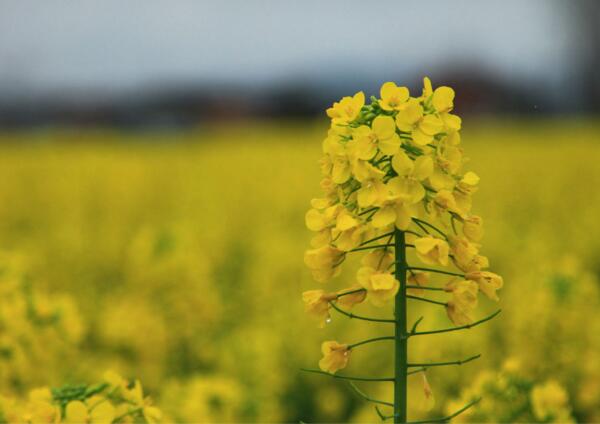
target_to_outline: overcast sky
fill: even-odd
[[[557,0],[449,1],[340,1],[306,0],[294,2],[277,0],[263,1],[237,0],[226,1],[80,0],[0,0],[0,90],[39,90],[75,87],[125,87],[163,80],[217,80],[251,84],[299,77],[311,81],[320,77],[352,72],[383,79],[407,72],[435,74],[436,66],[458,58],[489,68],[509,78],[525,76],[555,81],[565,76],[577,53],[578,35],[566,7],[571,3]]]

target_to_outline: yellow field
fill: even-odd
[[[256,421],[265,422],[374,420],[375,413],[342,382],[298,371],[303,366],[314,367],[320,356],[320,342],[331,337],[351,341],[382,333],[380,328],[335,315],[327,328],[319,329],[304,315],[300,292],[317,286],[301,260],[311,235],[304,227],[304,214],[312,197],[318,196],[320,143],[327,130],[323,123],[263,123],[157,135],[62,131],[0,135],[0,370],[0,391],[17,397],[38,386],[98,380],[108,368],[130,377],[139,377],[147,391],[167,416],[179,421]],[[535,385],[555,380],[567,389],[574,417],[579,421],[600,421],[600,219],[600,125],[587,121],[544,122],[464,120],[463,148],[483,183],[474,198],[474,211],[485,218],[484,252],[506,283],[500,294],[503,313],[494,321],[466,332],[423,338],[411,346],[411,355],[427,361],[483,354],[480,360],[461,366],[434,370],[428,374],[440,414],[482,371],[499,372],[503,366]],[[391,353],[383,346],[367,346],[353,357],[352,372],[379,376],[391,373]],[[449,325],[443,310],[423,305],[410,316],[425,314],[423,329]],[[367,382],[360,389],[388,398],[391,388]],[[420,417],[418,381],[414,381],[412,416]],[[354,271],[348,266],[338,281],[350,283]],[[495,410],[494,397],[483,400],[482,409]],[[485,419],[493,421],[512,416],[505,410]],[[497,306],[482,300],[481,316]]]

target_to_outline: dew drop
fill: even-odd
[[[332,321],[331,317],[329,317],[325,319],[326,324],[332,323],[330,322]]]

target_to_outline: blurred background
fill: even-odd
[[[426,362],[483,353],[481,361],[428,373],[437,400],[433,413],[420,410],[421,381],[411,382],[411,417],[440,415],[474,392],[486,394],[479,413],[467,418],[479,422],[551,421],[553,416],[539,411],[540,403],[580,422],[600,421],[600,256],[600,195],[600,143],[600,3],[592,0],[430,1],[305,1],[301,3],[270,1],[66,1],[0,0],[0,394],[22,398],[31,388],[97,380],[107,368],[141,380],[149,394],[170,419],[183,422],[375,422],[375,411],[342,382],[299,372],[300,367],[316,367],[322,340],[354,341],[381,333],[382,329],[333,317],[333,322],[321,330],[302,312],[301,291],[317,287],[301,258],[311,239],[303,219],[311,198],[320,196],[318,160],[328,124],[323,110],[341,97],[362,90],[376,96],[383,81],[395,81],[418,94],[425,74],[437,85],[451,85],[457,93],[455,112],[463,118],[463,149],[482,181],[473,210],[484,218],[486,230],[482,251],[505,279],[499,319],[465,333],[434,337],[412,344],[410,354]],[[351,373],[383,375],[391,371],[391,352],[371,345],[352,357]],[[444,312],[425,306],[411,309],[411,316],[426,315],[425,328],[449,326]],[[349,265],[332,287],[351,285],[357,263]],[[373,396],[390,397],[390,386],[365,385],[360,388]],[[498,306],[481,300],[481,317]]]
[[[459,105],[462,113],[492,113],[544,115],[591,113],[600,109],[598,68],[600,61],[598,21],[600,17],[600,6],[593,0],[568,2],[540,0],[494,2],[456,1],[452,6],[436,3],[383,1],[374,6],[363,2],[329,2],[309,1],[298,4],[264,1],[199,2],[182,0],[174,4],[158,1],[130,1],[125,10],[121,2],[109,0],[101,3],[57,1],[45,2],[4,0],[0,5],[0,123],[4,128],[49,125],[104,125],[126,127],[184,127],[219,118],[292,117],[320,116],[331,100],[360,89],[375,93],[381,81],[394,80],[416,88],[425,73],[439,83],[451,84],[460,92]]]

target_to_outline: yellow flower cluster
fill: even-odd
[[[447,412],[456,410],[458,406],[471,399],[483,397],[477,408],[471,409],[451,421],[454,422],[533,422],[556,423],[570,423],[575,422],[572,416],[568,394],[562,385],[554,380],[549,380],[539,383],[525,373],[518,359],[512,358],[505,362],[500,372],[483,371],[475,379],[472,385],[462,391],[460,399],[450,401],[446,406]]]
[[[74,424],[89,423],[100,424],[141,422],[148,423],[157,423],[163,421],[162,413],[157,407],[153,406],[151,400],[143,395],[143,389],[138,379],[132,384],[114,372],[107,371],[101,383],[94,385],[71,385],[52,389],[45,387],[31,390],[27,398],[22,399],[0,396],[0,422],[39,423],[70,423]]]
[[[77,353],[77,345],[85,334],[86,329],[73,298],[68,295],[50,295],[36,286],[34,281],[28,274],[27,260],[20,255],[6,252],[0,252],[0,391],[9,391],[18,388],[42,384],[54,377],[57,370]]]
[[[455,272],[409,266],[407,277],[410,285],[426,287],[432,273],[450,274],[453,278],[442,288],[450,295],[445,304],[448,316],[455,325],[471,324],[480,292],[492,300],[499,300],[495,292],[503,286],[502,277],[485,270],[489,265],[488,259],[480,253],[483,231],[481,218],[471,213],[471,196],[477,190],[479,178],[474,172],[462,170],[464,161],[460,135],[461,119],[453,113],[455,91],[445,86],[434,89],[427,77],[420,96],[411,97],[408,89],[389,82],[382,85],[379,98],[372,97],[367,105],[363,91],[342,99],[326,111],[332,123],[323,144],[324,155],[321,161],[323,197],[312,199],[310,208],[305,217],[306,225],[315,235],[311,241],[311,248],[305,252],[304,260],[316,281],[326,282],[340,273],[341,266],[350,252],[371,250],[363,258],[353,286],[334,292],[312,290],[304,293],[303,298],[307,312],[315,317],[321,326],[328,320],[331,305],[348,308],[366,300],[378,307],[386,306],[396,295],[400,285],[393,273],[395,264],[392,241],[395,229],[403,231],[414,258],[428,266],[457,268]],[[324,344],[322,368],[334,372],[346,365],[348,359],[339,359],[339,350]]]

